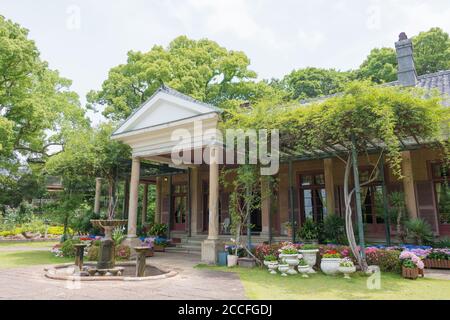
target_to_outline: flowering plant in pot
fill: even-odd
[[[327,250],[322,256],[320,267],[322,271],[323,272],[328,275],[334,275],[338,273],[339,265],[341,261],[342,256],[338,251],[334,250]]]
[[[304,244],[298,251],[302,254],[303,258],[308,264],[310,268],[309,272],[313,273],[315,272],[313,268],[317,261],[317,254],[319,250],[317,245],[309,244]]]
[[[307,261],[303,258],[299,260],[299,263],[297,268],[298,270],[302,275],[302,277],[308,278],[309,276],[306,274],[310,272],[310,266]]]
[[[356,268],[353,262],[349,257],[342,259],[340,263],[339,264],[339,269],[338,267],[339,272],[343,273],[344,274],[344,278],[349,279],[350,279],[350,274],[356,272]]]
[[[424,263],[427,268],[433,268],[450,269],[450,249],[432,249],[425,258]]]
[[[423,272],[424,264],[423,262],[418,256],[411,252],[406,250],[401,252],[399,257],[402,262],[402,276],[405,278],[412,279],[416,280],[420,273],[423,277]]]
[[[279,250],[280,254],[279,256],[283,262],[284,263],[289,265],[289,269],[288,274],[296,274],[297,272],[294,267],[298,265],[299,255],[298,248],[295,244],[289,243],[285,243]]]
[[[278,258],[274,255],[270,254],[272,255],[266,255],[264,258],[264,266],[265,264],[268,268],[271,274],[276,274],[276,271],[275,271],[278,267]]]

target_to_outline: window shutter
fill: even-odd
[[[416,197],[418,212],[419,217],[423,219],[431,225],[433,231],[437,233],[438,231],[438,224],[436,206],[435,202],[434,187],[432,181],[421,181],[415,183],[416,193]]]

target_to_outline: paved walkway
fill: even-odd
[[[177,271],[178,275],[172,278],[157,280],[137,282],[118,281],[98,282],[80,282],[81,289],[70,289],[71,282],[47,279],[44,275],[43,266],[38,266],[16,269],[0,269],[0,299],[150,299],[180,299],[184,300],[207,299],[245,299],[243,286],[236,273],[222,272],[193,268],[199,261],[200,256],[176,253],[156,253],[155,257],[149,258],[149,262],[153,261],[163,267]]]

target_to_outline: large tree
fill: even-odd
[[[431,28],[429,31],[421,32],[416,36],[412,37],[414,51],[413,51],[416,69],[418,75],[426,74],[450,69],[450,39],[448,33],[439,28]],[[370,53],[357,71],[358,79],[369,79],[377,83],[389,82],[397,80],[397,59],[395,50],[392,48],[375,48]]]
[[[167,48],[160,46],[154,46],[148,53],[129,51],[127,63],[115,67],[110,70],[108,79],[104,81],[101,91],[91,91],[88,95],[89,106],[101,105],[105,106],[103,114],[110,119],[117,120],[125,118],[136,108],[153,94],[157,88],[164,83],[199,100],[219,104],[226,99],[233,98],[247,98],[248,89],[253,89],[252,93],[257,94],[260,87],[248,83],[249,88],[245,88],[243,82],[256,78],[256,73],[248,69],[250,61],[243,52],[228,50],[220,46],[215,42],[207,39],[195,40],[189,39],[185,36],[180,36],[172,41]]]
[[[69,90],[72,81],[60,77],[57,71],[49,69],[47,63],[40,59],[39,51],[32,40],[28,39],[28,31],[0,15],[0,155],[0,160],[3,166],[16,162],[19,156],[25,159],[31,156],[41,158],[48,156],[50,146],[62,143],[61,130],[65,128],[88,124],[84,117],[84,111],[80,106],[77,94]]]
[[[336,93],[342,91],[346,83],[352,78],[352,74],[349,72],[343,72],[332,69],[325,69],[310,67],[302,69],[294,70],[289,74],[287,74],[281,82],[287,92],[288,92],[291,99],[299,99],[312,98]]]

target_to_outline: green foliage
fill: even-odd
[[[206,39],[192,40],[183,35],[174,39],[165,49],[161,46],[155,46],[146,53],[129,51],[127,64],[122,64],[111,69],[107,80],[105,80],[100,91],[91,91],[87,98],[92,107],[97,104],[105,106],[104,115],[111,119],[118,120],[126,118],[134,110],[151,96],[163,83],[195,98],[202,101],[218,104],[223,100],[224,93],[231,91],[232,96],[225,94],[227,100],[233,97],[240,98],[239,90],[244,94],[244,100],[248,94],[243,81],[256,78],[256,73],[248,69],[250,61],[244,53],[239,51],[230,51],[220,46],[216,42]]]
[[[415,244],[419,245],[432,243],[433,237],[431,226],[424,220],[420,218],[417,218],[408,220],[405,224],[406,229],[408,238],[411,238]]]
[[[98,260],[99,252],[99,245],[91,245],[88,249],[87,254],[86,256],[88,261],[96,261]]]
[[[297,235],[297,237],[304,241],[306,241],[317,240],[318,238],[319,233],[318,226],[311,218],[307,218],[304,223],[299,229]]]
[[[352,79],[352,74],[349,72],[343,72],[332,69],[323,69],[311,67],[295,70],[283,78],[283,82],[285,89],[289,94],[289,98],[294,100],[301,99],[310,98],[333,94],[342,91],[344,88],[346,83]]]
[[[268,261],[273,262],[277,261],[279,259],[274,255],[268,255],[264,256],[264,261]]]
[[[85,201],[84,201],[74,208],[73,212],[70,216],[69,223],[70,227],[73,228],[76,233],[81,234],[97,234],[100,230],[92,225],[90,221],[92,219],[99,219],[100,217],[96,215],[93,211],[92,206]]]
[[[449,35],[440,28],[435,27],[425,32],[421,32],[412,38],[414,49],[414,56],[417,73],[420,75],[450,69],[450,40]]]
[[[117,227],[119,228],[115,228],[112,233],[112,239],[113,239],[116,246],[119,246],[126,237],[126,235],[124,232],[123,228]]]
[[[319,246],[314,244],[306,244],[302,245],[300,249],[303,250],[314,250],[319,248]]]
[[[330,214],[325,217],[320,229],[319,238],[320,242],[324,243],[343,244],[347,243],[345,232],[345,220],[341,217],[340,217],[335,214]]]
[[[417,268],[416,264],[410,259],[404,259],[402,262],[402,266],[406,268],[410,268],[414,269]]]
[[[166,224],[160,223],[155,223],[150,226],[148,233],[149,236],[153,236],[164,237],[166,236],[168,230],[168,226]]]
[[[75,257],[76,251],[74,245],[77,244],[81,243],[81,241],[76,239],[68,239],[62,243],[61,250],[62,253],[64,257]]]
[[[115,248],[115,256],[117,260],[128,260],[130,259],[131,251],[129,246],[125,245],[117,245]]]
[[[448,237],[444,237],[434,242],[433,245],[434,248],[450,248],[450,238]]]
[[[372,49],[370,53],[361,65],[357,73],[357,77],[360,79],[368,79],[376,83],[390,82],[397,80],[397,59],[395,50],[391,48],[376,48]]]

